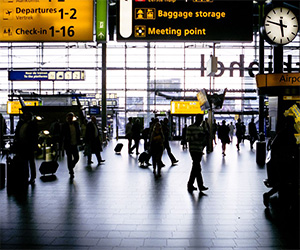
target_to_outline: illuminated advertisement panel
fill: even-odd
[[[9,0],[0,0],[0,41],[22,41],[26,42],[31,41],[86,41],[93,41],[94,0]]]

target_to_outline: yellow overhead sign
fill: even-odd
[[[7,0],[0,0],[0,41],[41,41],[91,41],[93,40],[94,0]]]
[[[20,110],[22,107],[20,102],[18,101],[8,101],[7,104],[7,114],[22,114],[22,111]],[[25,105],[28,106],[38,106],[39,104],[39,102],[37,101],[24,101]]]
[[[204,111],[201,110],[200,103],[197,101],[171,101],[171,106],[170,111],[171,109],[171,114],[204,114]]]
[[[300,73],[276,73],[272,74],[260,74],[256,75],[256,79],[257,85],[258,88],[269,87],[293,87],[300,86]]]

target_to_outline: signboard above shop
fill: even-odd
[[[300,87],[300,73],[275,73],[271,74],[257,74],[256,76],[257,86],[258,88],[265,87]]]
[[[246,0],[244,1],[233,1],[211,0],[208,1],[198,0],[119,0],[118,40],[151,41],[197,40],[198,41],[238,41],[251,42],[253,35],[253,1]]]
[[[20,102],[21,101],[8,101],[7,104],[7,114],[21,114],[23,113],[22,110],[21,111],[22,106]],[[24,101],[24,104],[27,106],[37,106],[39,105],[39,101]]]
[[[84,80],[85,76],[84,71],[9,71],[9,75],[8,76],[9,80],[14,81],[65,81]]]
[[[43,42],[47,41],[51,42],[58,41],[93,41],[94,0],[38,0],[0,0],[0,41],[14,42],[21,41],[25,42],[32,41]]]
[[[299,96],[300,92],[300,73],[272,73],[270,74],[257,74],[256,76],[256,80],[257,86],[259,89],[259,93],[261,94],[265,94],[270,96],[274,95],[274,96],[278,95],[295,96]]]

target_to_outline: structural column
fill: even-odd
[[[106,43],[102,43],[102,105],[101,103],[102,107],[102,132],[103,134],[106,129],[107,121],[107,110],[106,89],[106,71],[107,65],[106,61],[107,51],[107,47]]]
[[[259,140],[256,145],[256,160],[257,164],[262,165],[266,164],[265,163],[266,151],[266,146],[264,129],[265,125],[264,108],[264,95],[259,94]],[[264,38],[260,31],[259,40],[259,72],[260,74],[264,74]],[[264,13],[264,1],[260,1],[259,4],[259,27],[263,26],[262,25]]]

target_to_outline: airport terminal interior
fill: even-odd
[[[253,35],[251,41],[213,41],[181,40],[175,41],[119,40],[118,25],[112,21],[117,15],[115,11],[119,1],[108,1],[108,27],[106,41],[96,41],[96,33],[91,41],[0,41],[0,52],[1,176],[0,203],[0,249],[157,250],[269,250],[300,249],[299,232],[299,161],[297,165],[297,186],[288,186],[270,198],[268,206],[264,202],[263,194],[269,191],[266,159],[268,155],[269,143],[276,136],[278,119],[285,112],[295,116],[295,120],[300,124],[299,104],[300,42],[299,31],[292,41],[283,46],[278,46],[263,40],[260,24],[260,8],[281,5],[292,10],[300,21],[300,1],[253,1]],[[235,124],[239,118],[246,126],[245,137],[238,150],[236,134],[227,146],[226,155],[222,154],[222,145],[217,135],[215,143],[210,136],[210,142],[204,151],[201,163],[204,184],[209,190],[188,192],[187,185],[192,166],[189,148],[182,148],[183,128],[195,122],[195,115],[201,112],[211,125],[214,118],[217,123]],[[54,150],[51,129],[55,122],[64,123],[69,112],[73,112],[81,127],[94,116],[101,134],[102,149],[101,156],[105,161],[98,165],[95,154],[90,165],[85,152],[84,136],[79,147],[79,160],[74,169],[74,179],[70,178],[67,165],[67,157],[64,150]],[[172,152],[178,161],[173,164],[165,150],[162,157],[164,165],[159,176],[153,174],[153,165],[145,166],[139,162],[139,154],[129,154],[125,128],[130,117],[141,122],[141,130],[150,126],[151,120],[168,118],[169,139]],[[14,157],[13,146],[16,127],[24,112],[31,112],[38,126],[38,149],[35,153],[37,176],[34,184],[8,188],[9,159]],[[281,87],[279,92],[273,88],[260,88],[256,75],[281,73],[284,81],[296,79],[290,87]],[[59,166],[55,174],[43,176],[38,169],[44,161],[52,161],[54,157]],[[258,136],[253,148],[250,146],[248,125],[253,118]],[[124,146],[119,154],[113,151],[119,142]],[[144,152],[144,141],[140,140],[138,152]],[[207,98],[205,103],[201,103],[199,96]],[[47,79],[41,79],[43,72],[47,72]]]

